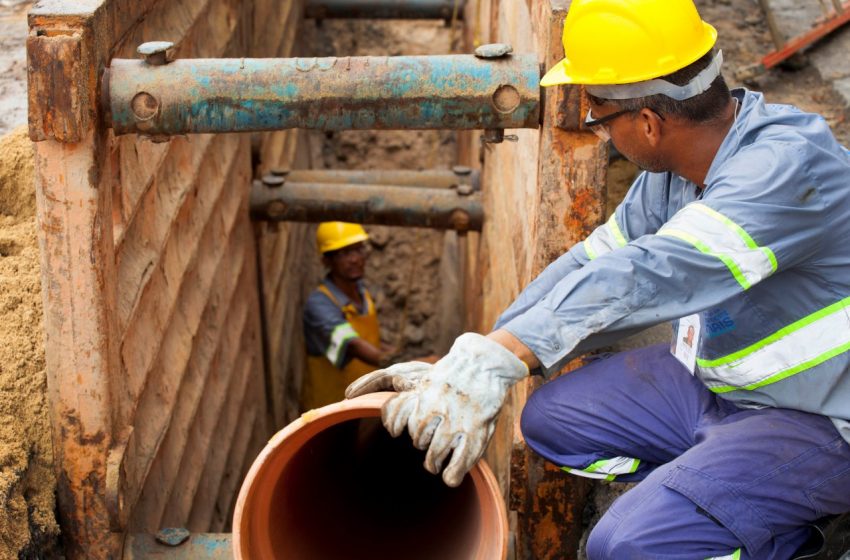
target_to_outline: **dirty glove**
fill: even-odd
[[[457,338],[449,353],[433,365],[421,362],[402,363],[363,376],[347,388],[346,397],[351,398],[375,391],[394,389],[401,392],[387,401],[382,408],[383,424],[394,437],[400,435],[406,426],[416,447],[427,451],[424,466],[431,473],[438,474],[446,458],[451,453],[451,459],[443,472],[443,479],[448,486],[454,487],[460,484],[464,476],[481,457],[493,433],[497,414],[502,406],[509,388],[529,373],[526,364],[500,344],[476,333],[466,333]]]

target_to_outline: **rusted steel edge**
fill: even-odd
[[[392,19],[441,19],[445,20],[462,19],[465,0],[360,0],[353,2],[349,0],[307,0],[305,7],[305,17],[318,20],[331,18]]]
[[[74,143],[81,141],[92,120],[92,110],[89,104],[89,92],[87,87],[88,61],[83,44],[83,29],[68,29],[60,32],[35,29],[30,32],[27,43],[28,107],[29,133],[31,140],[38,141],[53,139],[63,142]]]
[[[843,9],[841,12],[835,12],[833,17],[821,22],[809,31],[787,41],[779,48],[768,54],[762,58],[761,64],[764,69],[769,69],[779,64],[805,48],[813,44],[843,26],[850,22],[850,0],[842,5]]]
[[[251,194],[251,214],[253,220],[316,222],[332,220],[348,221],[357,223],[445,229],[453,229],[460,232],[481,230],[484,218],[483,209],[479,194],[460,195],[452,190],[443,189],[411,188],[402,186],[304,183],[288,182],[277,188],[270,188],[256,181]]]

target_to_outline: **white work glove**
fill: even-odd
[[[438,474],[445,459],[451,453],[451,459],[443,472],[443,480],[448,486],[456,487],[483,454],[495,428],[496,417],[502,406],[509,388],[529,373],[527,365],[500,344],[476,333],[466,333],[457,338],[448,354],[433,365],[422,362],[406,362],[367,374],[348,386],[345,397],[352,398],[375,391],[394,389],[400,393],[387,401],[382,408],[383,425],[395,437],[399,436],[406,426],[416,448],[427,449],[424,466],[431,473]]]

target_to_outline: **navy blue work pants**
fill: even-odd
[[[554,464],[580,474],[639,484],[615,501],[591,533],[587,547],[590,560],[688,559],[731,558],[766,560],[787,560],[808,537],[807,524],[825,515],[850,511],[850,447],[827,417],[781,408],[743,409],[712,393],[671,355],[666,344],[615,354],[551,381],[534,392],[523,411],[521,427],[528,446]]]

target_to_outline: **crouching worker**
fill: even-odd
[[[437,364],[401,363],[362,378],[348,389],[349,397],[392,388],[400,392],[382,407],[383,424],[395,436],[407,431],[416,447],[426,450],[425,467],[456,487],[485,451],[510,388],[533,371],[550,378],[577,355],[665,320],[675,321],[676,348],[663,345],[623,352],[553,379],[533,392],[522,412],[521,427],[527,446],[570,475],[639,483],[615,501],[588,535],[587,556],[590,560],[788,560],[797,557],[818,518],[850,512],[850,157],[821,116],[767,102],[761,93],[728,87],[721,73],[722,55],[714,49],[717,31],[701,19],[692,0],[572,0],[563,28],[565,58],[545,75],[542,86],[584,85],[589,108],[584,125],[644,170],[610,219],[546,268],[502,314],[489,336],[465,332]]]
[[[381,345],[379,322],[374,302],[362,282],[366,264],[368,235],[361,225],[341,222],[326,222],[319,225],[317,232],[318,248],[328,272],[318,287],[308,296],[303,315],[303,323],[308,356],[308,370],[301,391],[301,409],[306,410],[323,406],[343,399],[346,386],[361,376],[374,370],[386,360],[392,349]]]

